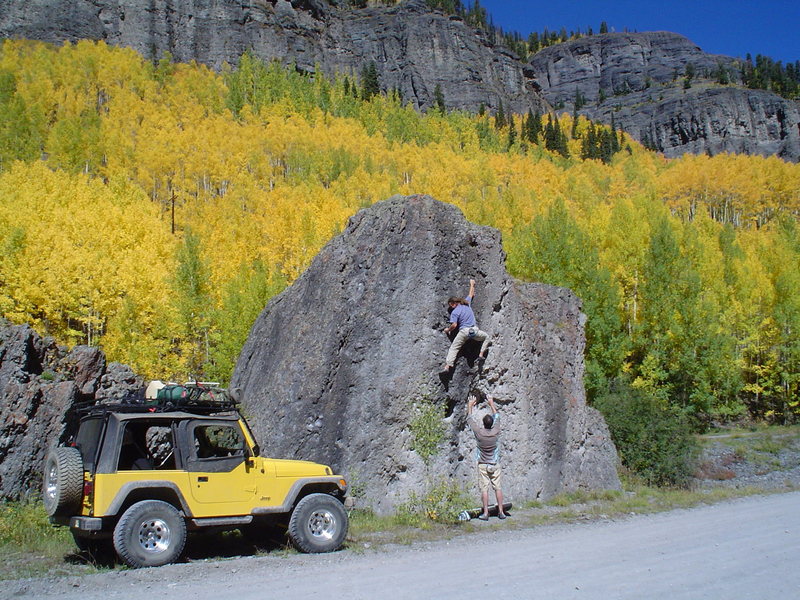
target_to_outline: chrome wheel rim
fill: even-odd
[[[57,477],[58,479],[57,466],[53,463],[48,470],[47,476],[45,482],[45,492],[48,498],[52,500],[56,499],[57,491]]]
[[[142,522],[139,527],[138,534],[138,540],[140,545],[143,550],[149,553],[157,553],[165,551],[169,548],[171,539],[171,533],[168,525],[163,519],[154,518]]]
[[[337,521],[335,515],[329,511],[325,510],[318,510],[312,513],[308,521],[308,528],[310,533],[314,538],[322,540],[330,540],[335,536],[337,529]]]

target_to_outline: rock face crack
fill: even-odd
[[[469,223],[457,208],[420,195],[393,197],[355,214],[342,234],[328,243],[293,285],[269,303],[257,321],[237,363],[232,385],[240,387],[256,436],[271,455],[327,462],[344,475],[356,475],[365,496],[358,500],[386,513],[434,480],[452,479],[477,493],[473,461],[474,438],[466,426],[465,407],[468,393],[473,387],[497,397],[503,416],[504,491],[519,502],[579,488],[618,488],[615,451],[600,413],[586,406],[582,381],[584,334],[580,301],[568,290],[540,284],[518,284],[507,274],[499,231]],[[447,321],[446,298],[467,293],[470,278],[476,279],[476,295],[473,305],[480,327],[490,333],[493,342],[485,366],[479,371],[475,343],[467,343],[446,388],[437,376],[450,342],[440,331]],[[424,401],[441,407],[443,436],[428,466],[412,449],[412,423]]]

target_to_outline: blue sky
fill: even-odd
[[[585,32],[590,25],[597,33],[601,21],[607,21],[610,30],[623,31],[626,27],[631,31],[645,31],[664,30],[676,32],[686,36],[708,53],[743,57],[748,53],[766,55],[785,63],[800,60],[800,0],[731,1],[713,0],[677,0],[656,2],[648,0],[618,0],[614,2],[594,0],[579,1],[503,0],[480,0],[498,25],[508,31],[518,31],[525,36],[532,31],[540,31],[545,28],[558,31],[564,26],[568,31],[579,29]],[[474,0],[465,0],[464,5],[471,5]]]

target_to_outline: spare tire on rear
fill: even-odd
[[[83,466],[81,454],[77,448],[69,447],[59,447],[53,449],[46,458],[43,482],[43,501],[46,512],[50,517],[61,516],[71,516],[79,513],[83,491]]]

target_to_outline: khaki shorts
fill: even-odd
[[[501,469],[499,465],[495,464],[490,464],[478,463],[479,487],[481,492],[487,492],[490,484],[495,491],[501,488]]]

